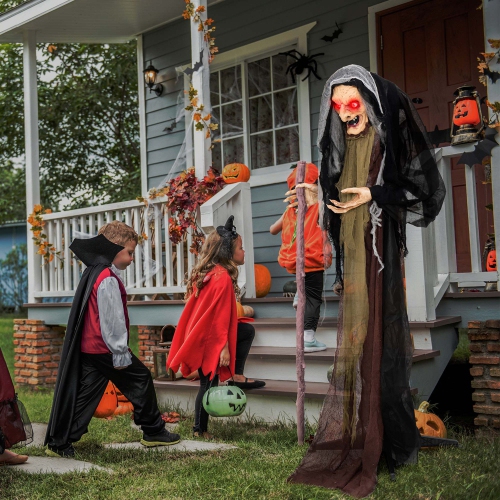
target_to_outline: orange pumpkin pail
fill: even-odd
[[[116,392],[115,387],[112,382],[108,382],[108,384],[96,410],[93,416],[97,418],[106,418],[113,415],[118,405],[118,401]]]

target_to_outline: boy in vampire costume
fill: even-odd
[[[56,384],[54,398],[45,441],[48,446],[46,453],[51,456],[73,457],[75,453],[72,443],[77,442],[88,429],[88,425],[110,380],[134,406],[134,421],[143,431],[142,444],[146,446],[170,445],[179,442],[179,435],[168,433],[159,411],[151,374],[148,369],[128,348],[129,332],[129,321],[126,303],[127,295],[119,274],[132,263],[138,235],[132,228],[119,221],[114,221],[101,228],[97,237],[86,239],[75,239],[70,247],[77,257],[87,266],[75,293],[67,326]]]
[[[354,64],[340,69],[329,78],[323,90],[318,129],[318,144],[320,155],[320,191],[325,205],[322,219],[336,250],[336,283],[333,289],[341,295],[336,353],[332,379],[321,413],[317,432],[309,450],[289,481],[340,489],[356,498],[371,494],[376,484],[377,466],[383,451],[392,474],[396,465],[415,462],[422,440],[416,427],[409,381],[412,358],[412,346],[406,309],[402,270],[403,256],[407,253],[405,231],[406,222],[423,228],[435,219],[443,203],[445,191],[424,127],[408,96],[392,83]]]

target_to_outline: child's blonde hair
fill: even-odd
[[[185,299],[190,298],[196,286],[196,297],[205,284],[203,280],[207,274],[218,264],[227,270],[232,280],[235,294],[238,301],[240,290],[237,283],[238,275],[238,269],[236,264],[232,260],[223,257],[225,252],[221,249],[224,241],[215,229],[207,237],[200,252],[197,264],[192,270],[191,274],[187,280],[187,290],[185,295]],[[239,239],[235,238],[232,242],[232,254]]]
[[[111,222],[106,224],[100,228],[98,234],[103,235],[110,241],[116,244],[123,246],[130,241],[134,241],[137,243],[139,239],[139,235],[137,233],[133,228],[122,222],[117,220]]]

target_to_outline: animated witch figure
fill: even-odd
[[[333,74],[324,87],[319,118],[320,186],[325,205],[323,221],[336,250],[336,283],[334,290],[341,295],[339,314],[337,348],[331,384],[322,409],[317,432],[309,450],[289,481],[340,489],[354,497],[364,497],[374,490],[377,478],[377,466],[383,452],[391,470],[397,465],[415,462],[421,443],[415,420],[409,381],[412,358],[412,347],[406,308],[402,269],[403,257],[407,252],[405,226],[407,222],[423,228],[436,218],[443,203],[445,191],[424,127],[408,96],[392,83],[356,65],[348,65]]]

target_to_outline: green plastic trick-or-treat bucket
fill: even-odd
[[[239,416],[244,412],[246,405],[247,398],[243,390],[236,386],[223,386],[219,387],[212,387],[204,394],[203,401],[203,406],[209,415],[216,417],[222,417]]]

